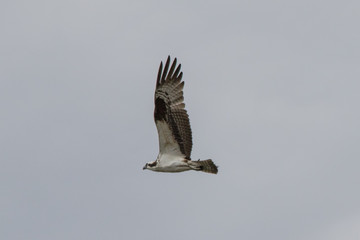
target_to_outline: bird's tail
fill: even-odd
[[[190,165],[194,170],[201,171],[209,173],[217,174],[218,170],[217,166],[214,163],[211,159],[206,159],[208,160],[191,161]]]

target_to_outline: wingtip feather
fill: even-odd
[[[158,72],[156,85],[157,87],[160,83],[161,79],[161,75],[163,66],[163,62],[161,61]]]

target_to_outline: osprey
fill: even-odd
[[[170,62],[170,57],[169,55],[163,71],[163,64],[161,61],[158,73],[155,92],[155,103],[154,118],[158,133],[159,141],[159,153],[155,161],[146,163],[146,165],[142,168],[160,172],[180,172],[190,170],[201,171],[215,174],[219,171],[211,159],[205,160],[192,161],[190,157],[192,148],[192,134],[188,115],[185,107],[183,93],[184,82],[182,80],[181,64],[177,65],[177,59],[175,58],[169,70]]]

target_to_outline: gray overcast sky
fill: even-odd
[[[11,1],[2,0],[0,7],[0,239],[12,240],[117,239],[181,239],[328,240],[360,239],[360,114],[359,110],[360,68],[360,1],[287,1],[283,0],[237,1],[116,1],[109,0]],[[193,159],[211,158],[220,166],[218,175],[193,172],[174,174],[158,173],[142,170],[144,163],[155,160],[158,152],[157,132],[153,120],[153,95],[158,65],[169,56],[178,58],[184,73],[186,106],[190,116],[194,140]]]

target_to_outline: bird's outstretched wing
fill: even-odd
[[[185,108],[183,93],[184,82],[180,80],[182,79],[181,64],[177,65],[176,57],[170,67],[170,56],[169,56],[163,70],[163,63],[161,62],[158,73],[155,94],[155,101],[154,120],[158,130],[160,154],[181,155],[188,159],[190,159],[192,147],[192,134],[189,119],[189,117]]]

